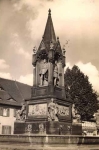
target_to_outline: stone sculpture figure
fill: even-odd
[[[23,103],[21,110],[18,110],[16,116],[16,120],[22,120],[20,121],[25,120],[26,114],[26,105]]]
[[[33,54],[36,54],[37,52],[37,50],[35,46],[33,49]]]
[[[39,123],[39,133],[42,134],[44,133],[44,126],[42,122],[40,125]]]
[[[80,122],[81,116],[80,116],[75,108],[75,104],[73,104],[72,107],[72,114],[73,122],[78,123]]]
[[[50,43],[50,49],[54,49],[54,45],[52,41]]]
[[[31,133],[32,129],[32,124],[28,124],[26,128],[25,127],[25,131]]]
[[[66,52],[65,48],[64,47],[62,51],[63,55],[64,57]]]
[[[23,103],[22,107],[20,112],[21,120],[24,120],[26,116],[26,105]]]
[[[48,64],[45,58],[44,61],[41,67],[41,69],[39,73],[40,77],[40,84],[41,86],[46,85],[48,85]]]
[[[52,101],[54,100],[52,98],[51,101],[48,106],[48,120],[51,121],[58,121],[58,116],[57,118],[58,110],[58,105]]]
[[[58,86],[58,80],[59,82],[58,75],[58,70],[57,61],[55,61],[54,72],[54,86]]]
[[[95,121],[96,119],[96,124],[99,125],[99,110],[97,110],[97,111],[94,115]]]

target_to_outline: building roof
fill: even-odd
[[[23,104],[22,103],[25,99],[29,99],[31,96],[31,86],[30,86],[26,84],[21,83],[17,81],[7,79],[1,78],[0,79],[0,103],[4,104],[15,105],[19,106]]]

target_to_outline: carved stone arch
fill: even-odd
[[[39,51],[37,54],[37,61],[43,60],[44,59],[48,60],[48,52],[45,50],[41,50],[43,51]]]
[[[62,54],[58,52],[55,52],[54,59],[55,60],[58,62],[60,60],[62,60]]]

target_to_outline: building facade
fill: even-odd
[[[0,134],[13,134],[14,124],[15,119],[16,121],[16,117],[15,113],[17,109],[16,109],[13,107],[5,105],[2,105],[2,108],[0,105]]]
[[[29,98],[31,94],[31,86],[15,81],[6,79],[0,78],[0,134],[13,134],[14,130],[14,123],[16,119],[16,114],[17,110],[21,109],[22,104],[24,101],[24,99]]]

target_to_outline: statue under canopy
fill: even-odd
[[[55,61],[54,70],[54,85],[57,86],[58,86],[58,80],[59,82],[58,75],[58,70],[57,61]]]
[[[45,58],[43,61],[43,64],[41,64],[40,73],[39,71],[40,79],[40,84],[41,86],[46,85],[48,85],[48,64]]]

